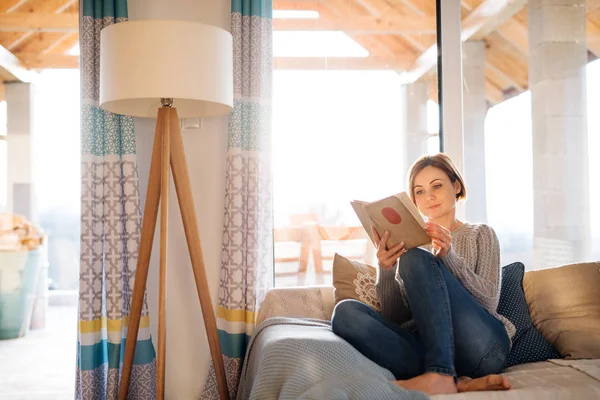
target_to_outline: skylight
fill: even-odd
[[[275,31],[273,34],[273,53],[275,57],[367,57],[370,53],[344,33],[337,31]]]

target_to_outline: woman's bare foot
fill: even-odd
[[[454,382],[454,378],[451,376],[434,373],[427,373],[408,380],[395,381],[394,383],[408,390],[415,390],[423,392],[429,395],[444,394],[457,393],[457,388]]]
[[[457,385],[458,392],[481,391],[504,390],[508,390],[512,388],[507,378],[501,375],[488,375],[483,377],[474,379],[466,377],[462,377],[458,380]]]

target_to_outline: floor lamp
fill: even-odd
[[[167,229],[170,176],[172,172],[196,285],[221,399],[229,399],[215,316],[207,283],[205,268],[179,122],[179,118],[208,117],[228,114],[233,108],[233,81],[232,38],[227,31],[213,26],[187,21],[149,21],[125,21],[107,27],[101,31],[100,64],[100,108],[113,113],[138,117],[157,117],[156,128],[143,218],[139,251],[128,326],[127,338],[118,399],[125,400],[127,396],[139,326],[158,211],[160,201],[160,259],[157,370],[157,399],[163,400],[165,387],[166,323]]]

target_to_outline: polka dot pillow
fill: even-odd
[[[535,327],[532,323],[523,290],[524,264],[517,262],[506,266],[502,270],[502,282],[500,298],[497,312],[505,317],[512,322],[516,329],[515,337],[513,337],[511,350],[507,359],[505,367],[532,362],[544,361],[548,359],[561,358],[560,355]]]

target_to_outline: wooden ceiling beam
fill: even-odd
[[[396,57],[371,56],[367,57],[274,57],[274,68],[278,70],[405,70],[410,64],[412,60]]]
[[[503,91],[494,84],[487,79],[486,78],[485,84],[486,96],[488,100],[490,103],[495,104],[501,103],[504,99],[504,95]]]
[[[77,13],[61,13],[57,14],[53,13],[21,12],[13,12],[0,14],[0,31],[9,32],[77,32],[78,28],[78,19],[79,17]]]
[[[273,29],[276,31],[342,31],[351,33],[386,34],[416,33],[425,34],[435,34],[435,20],[427,17],[398,16],[386,17],[370,17],[357,17],[341,18],[336,20],[320,18],[316,19],[273,19]]]
[[[40,52],[40,55],[53,54],[65,54],[75,46],[79,41],[79,37],[78,33],[67,33]]]
[[[12,0],[6,1],[6,0],[1,4],[0,5],[0,12],[10,12],[15,11],[24,4],[28,2],[30,0]]]
[[[467,17],[462,20],[462,32],[461,37],[462,41],[473,40],[479,40],[487,35],[513,16],[523,8],[526,4],[528,0],[483,0],[480,5],[471,12]],[[414,82],[436,65],[437,59],[437,43],[426,49],[423,53],[415,62],[413,69],[403,74],[403,80],[408,83]]]
[[[591,52],[597,57],[600,57],[600,27],[588,16],[586,27],[586,41],[588,49]]]
[[[526,0],[485,0],[476,8],[463,20],[462,27],[462,33],[463,41],[470,39],[475,40],[481,40],[487,36],[499,26],[503,24],[524,8],[528,1]]]
[[[12,53],[4,47],[0,46],[0,69],[4,70],[11,80],[16,80],[24,82],[33,82],[36,78],[38,74],[34,71],[30,71],[24,63]]]
[[[520,22],[515,19],[509,19],[503,24],[497,27],[496,32],[502,37],[509,42],[518,50],[525,55],[528,55],[528,32],[527,27],[522,25]]]
[[[77,5],[77,0],[36,0],[31,0],[17,8],[13,8],[13,11],[20,12],[28,12],[32,9],[34,9],[36,13],[53,13],[58,14],[71,9]],[[35,36],[34,30],[29,32],[24,32],[20,38],[11,44],[8,48],[9,50],[17,52],[21,49],[22,45],[28,41],[32,41]]]

